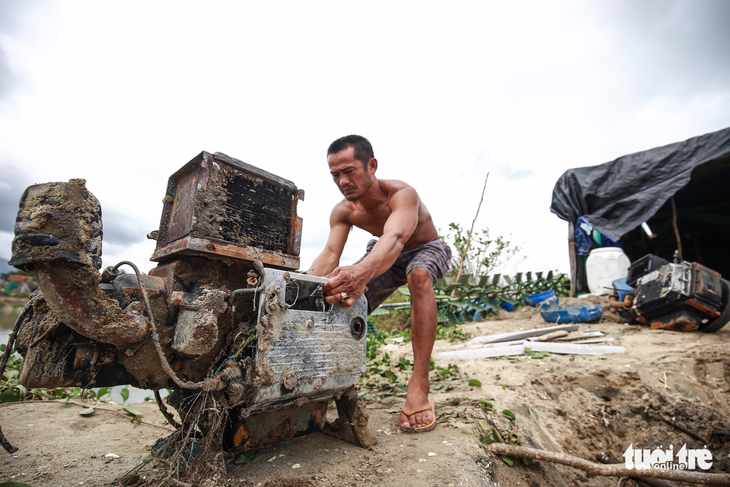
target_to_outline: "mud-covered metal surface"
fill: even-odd
[[[100,278],[98,271],[101,261],[102,224],[101,219],[101,208],[97,199],[86,189],[84,179],[73,179],[65,183],[45,183],[29,187],[22,196],[16,221],[11,264],[35,274],[47,303],[56,318],[82,335],[99,342],[121,346],[141,341],[147,332],[147,325],[143,316],[121,309],[118,304],[99,290]]]
[[[178,253],[203,255],[208,254],[222,258],[261,260],[264,264],[291,269],[298,269],[301,238],[301,219],[297,217],[297,202],[304,194],[291,182],[221,153],[212,154],[203,152],[174,174],[169,181],[153,260],[162,261]]]
[[[250,451],[265,447],[283,441],[288,440],[311,433],[322,431],[325,425],[327,402],[309,402],[298,407],[277,409],[256,413],[246,416],[243,410],[235,411],[233,421],[235,426],[229,429],[225,438],[228,448],[234,452]]]
[[[329,305],[325,303],[321,287],[327,279],[272,269],[267,269],[263,277],[264,288],[259,299],[257,333],[256,358],[249,376],[251,383],[258,386],[248,407],[253,411],[300,401],[304,398],[315,400],[331,397],[348,389],[364,373],[366,342],[365,338],[367,307],[365,298],[361,298],[351,307],[344,307],[339,304]]]
[[[229,294],[220,289],[210,289],[204,288],[201,294],[191,302],[185,302],[181,303],[182,308],[179,312],[172,345],[172,350],[185,357],[197,357],[203,355],[213,349],[218,340],[218,317],[227,310],[226,298]]]
[[[15,225],[15,237],[12,244],[13,255],[9,263],[17,268],[30,271],[36,262],[68,262],[97,268],[101,267],[102,224],[101,219],[101,208],[97,199],[87,190],[83,179],[72,179],[67,182],[48,183],[33,185],[27,188],[21,197]]]
[[[102,228],[101,207],[81,179],[30,186],[20,201],[11,264],[35,274],[40,285],[16,323],[15,345],[24,358],[18,379],[27,387],[100,387],[127,384],[151,390],[172,389],[169,401],[182,418],[176,433],[157,450],[170,456],[171,476],[204,478],[210,461],[218,462],[221,447],[235,452],[253,449],[316,431],[324,431],[363,447],[374,441],[367,431],[367,417],[353,388],[365,369],[367,320],[364,296],[351,307],[326,304],[321,288],[326,279],[286,270],[298,268],[301,222],[296,213],[297,200],[304,195],[292,183],[224,155],[203,152],[169,179],[154,258],[159,264],[144,276],[133,263],[124,261],[100,273]],[[328,423],[325,417],[327,402],[336,401],[340,418]],[[189,453],[183,462],[180,452],[186,449],[199,459],[190,470]],[[122,273],[123,265],[134,271]]]

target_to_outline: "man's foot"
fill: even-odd
[[[427,404],[413,409],[401,408],[401,427],[406,430],[410,429],[419,432],[425,432],[433,430],[436,425],[435,405],[433,400],[429,400]]]

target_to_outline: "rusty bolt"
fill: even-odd
[[[136,315],[142,315],[144,311],[144,304],[139,301],[133,301],[126,307],[123,309],[127,312]]]
[[[206,246],[207,250],[212,251],[213,251],[217,248],[216,247],[213,243],[208,243]]]
[[[174,291],[171,296],[171,297],[170,301],[172,306],[178,306],[182,305],[183,299],[183,292],[181,291]]]
[[[288,368],[284,370],[284,375],[283,379],[282,384],[287,390],[292,390],[296,387],[298,382],[298,378],[296,374],[292,368],[288,367]]]
[[[173,200],[172,196],[168,195],[166,195],[164,199],[164,202],[167,203],[172,203],[173,201]]]

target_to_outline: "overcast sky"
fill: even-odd
[[[294,182],[307,193],[298,210],[304,220],[301,265],[306,269],[325,243],[330,209],[342,197],[329,176],[325,153],[330,141],[352,132],[370,138],[379,162],[378,177],[405,180],[416,188],[442,231],[453,221],[470,227],[487,172],[490,177],[476,229],[487,228],[521,246],[524,259],[510,264],[504,272],[568,270],[567,224],[549,211],[552,187],[568,168],[604,163],[628,154],[730,127],[730,0],[619,0],[430,2],[426,1],[311,2],[60,1],[0,0],[0,261],[7,262],[19,196],[28,184],[84,178],[103,206],[105,266],[129,259],[149,271],[155,243],[144,236],[158,226],[168,176],[202,151],[222,152]],[[342,262],[357,260],[369,235],[353,232]]]

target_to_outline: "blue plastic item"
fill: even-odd
[[[501,306],[504,310],[509,311],[513,311],[514,307],[515,306],[511,303],[506,301],[501,302]]]
[[[557,298],[556,293],[552,290],[532,295],[526,297],[526,303],[530,306],[536,306],[542,302],[547,300],[551,298]]]
[[[543,318],[546,322],[557,324],[574,323],[585,323],[594,321],[600,319],[603,311],[601,305],[584,305],[576,304],[560,305],[558,298],[542,302],[540,313]]]
[[[626,284],[627,277],[616,279],[616,280],[612,281],[613,289],[617,292],[618,296],[618,301],[624,301],[624,299],[627,294],[635,292],[635,288]]]

